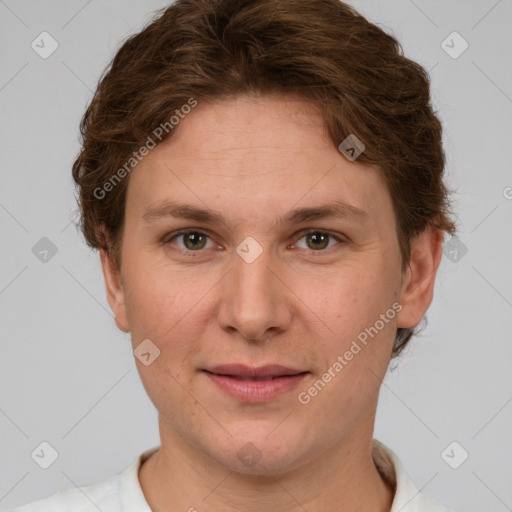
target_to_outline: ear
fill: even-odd
[[[436,275],[442,256],[442,245],[444,237],[443,229],[428,227],[411,241],[411,255],[407,270],[404,273],[400,302],[402,308],[397,316],[397,327],[408,328],[416,327],[421,321],[432,301]]]
[[[125,295],[120,274],[120,271],[114,263],[106,250],[100,248],[100,258],[105,282],[107,298],[110,306],[114,314],[115,321],[118,328],[124,332],[130,332],[130,329],[126,312]]]

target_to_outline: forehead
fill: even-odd
[[[212,100],[199,104],[179,121],[172,130],[169,138],[159,145],[137,166],[143,168],[159,159],[171,163],[193,159],[201,162],[204,170],[218,170],[222,166],[227,173],[234,166],[238,177],[244,177],[243,168],[250,170],[250,177],[268,170],[278,170],[281,164],[301,163],[316,159],[319,152],[332,152],[334,146],[326,134],[320,108],[316,104],[298,97],[277,95],[256,97],[251,95],[240,95],[233,98]],[[290,175],[294,172],[293,166],[288,168]]]
[[[256,97],[242,96],[198,105],[174,127],[170,138],[161,143],[136,166],[130,177],[127,203],[136,206],[140,217],[169,201],[193,204],[204,209],[240,211],[240,206],[260,215],[265,211],[287,210],[293,206],[317,206],[328,203],[343,202],[370,215],[378,215],[379,208],[390,206],[390,199],[379,170],[346,159],[329,138],[325,130],[319,107],[305,100],[292,97]]]

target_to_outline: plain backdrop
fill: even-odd
[[[78,150],[78,125],[100,74],[124,39],[142,28],[155,10],[168,4],[164,1],[88,0],[0,0],[0,214],[1,236],[0,296],[1,326],[0,365],[0,510],[6,510],[68,487],[90,484],[122,470],[142,451],[159,444],[156,411],[146,395],[136,370],[128,334],[117,331],[106,298],[98,255],[87,248],[72,222],[77,216],[70,168]],[[393,372],[389,371],[382,387],[374,436],[395,450],[416,486],[459,512],[512,510],[512,346],[510,333],[512,314],[511,229],[512,211],[511,132],[512,100],[512,0],[392,0],[382,1],[352,0],[352,4],[371,21],[397,36],[406,54],[430,70],[433,101],[444,125],[448,185],[455,189],[456,212],[461,226],[458,235],[445,249],[426,330],[410,344]],[[40,467],[31,456],[45,441],[55,449],[59,457],[47,470]],[[30,46],[46,31],[59,44],[55,52],[45,59]]]

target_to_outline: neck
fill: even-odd
[[[390,512],[395,491],[382,477],[376,467],[371,455],[373,429],[369,432],[358,432],[322,453],[294,470],[276,475],[253,475],[234,472],[218,464],[209,457],[187,443],[161,421],[161,433],[162,443],[160,449],[144,462],[139,471],[139,478],[143,492],[152,511],[187,511],[232,512],[243,510],[254,512],[270,509],[276,512],[289,512],[299,510],[311,512],[322,512],[334,510],[338,512],[352,512],[356,510],[363,512]]]

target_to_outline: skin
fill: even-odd
[[[158,411],[161,448],[142,465],[138,476],[147,501],[153,510],[262,511],[390,511],[394,492],[383,480],[370,456],[379,389],[389,363],[397,327],[416,327],[432,301],[435,276],[441,257],[443,232],[429,228],[412,241],[411,262],[403,274],[391,198],[378,170],[347,160],[329,140],[316,106],[291,96],[237,97],[196,106],[175,128],[171,137],[152,150],[129,175],[120,270],[100,251],[107,293],[119,329],[131,333],[134,348],[149,338],[162,352],[148,367],[135,359],[144,387]],[[311,372],[296,388],[262,404],[244,404],[219,389],[201,370],[208,364],[235,363],[258,366],[272,362]],[[398,301],[403,309],[306,405],[297,400],[298,393],[309,389],[362,332]],[[342,217],[315,220],[291,225],[277,225],[276,219],[293,208],[325,205],[340,199],[367,212],[364,222]],[[146,209],[168,198],[223,213],[227,226],[166,217],[148,222],[142,218]],[[262,254],[250,264],[237,254],[236,247],[249,235],[261,246]],[[254,466],[247,466],[236,454],[250,441],[262,456]],[[168,236],[185,227],[203,231],[209,236],[200,244],[190,236]],[[322,243],[303,232],[307,228],[335,235]]]

